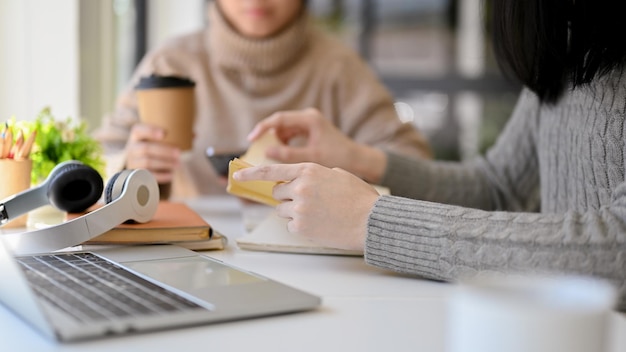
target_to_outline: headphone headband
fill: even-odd
[[[126,221],[147,222],[154,216],[159,202],[159,189],[155,178],[150,172],[144,169],[125,170],[120,173],[124,177],[116,177],[112,181],[121,188],[121,193],[105,205],[91,212],[61,224],[38,230],[20,233],[5,234],[1,236],[16,255],[24,254],[43,253],[78,245],[103,233]],[[25,199],[34,199],[33,194],[40,197],[41,190],[36,190],[31,193],[21,193],[9,199],[23,208],[27,208],[28,203]],[[6,200],[0,207],[0,213],[9,208]],[[42,202],[33,203],[37,208]]]
[[[0,204],[0,226],[32,210],[48,204],[52,204],[59,209],[70,212],[80,212],[97,202],[101,195],[103,188],[102,178],[96,170],[75,160],[71,160],[60,163],[53,168],[46,179],[39,185],[2,200]]]

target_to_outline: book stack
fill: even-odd
[[[145,223],[124,223],[84,243],[86,245],[114,245],[161,244],[173,244],[193,250],[215,250],[224,249],[228,239],[217,232],[198,214],[184,203],[165,201],[161,201],[152,220]],[[68,220],[78,216],[83,214],[68,214]]]

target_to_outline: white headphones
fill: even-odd
[[[1,235],[16,255],[49,252],[80,244],[105,232],[126,221],[147,222],[154,216],[159,202],[159,190],[155,177],[145,169],[124,170],[112,177],[105,190],[105,205],[91,212],[61,224],[39,230]],[[8,222],[29,211],[47,204],[51,204],[62,210],[70,212],[82,212],[98,201],[102,194],[103,182],[98,172],[88,166],[76,161],[69,161],[57,165],[41,185],[9,197],[0,202],[0,225]]]

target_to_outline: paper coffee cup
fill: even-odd
[[[615,289],[605,281],[581,277],[550,277],[508,276],[499,275],[482,277],[459,283],[450,299],[448,309],[447,352],[454,352],[523,352],[604,352],[608,341],[608,337],[610,313],[615,303],[616,296]]]
[[[151,75],[152,76],[143,77],[135,88],[137,97],[140,121],[163,128],[165,132],[164,142],[185,150],[191,149],[193,142],[193,130],[195,115],[195,98],[194,93],[195,83],[189,79],[180,77]]]
[[[24,191],[30,188],[31,182],[32,160],[28,159],[17,160],[11,159],[0,159],[0,201],[14,195]],[[3,225],[2,228],[13,228],[26,226],[28,216],[25,214]]]

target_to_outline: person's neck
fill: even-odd
[[[227,21],[216,4],[209,4],[209,43],[211,54],[217,64],[223,67],[260,74],[267,74],[285,69],[298,59],[299,55],[308,43],[309,16],[304,12],[288,26],[273,36],[266,38],[252,38],[246,37],[237,32]]]

